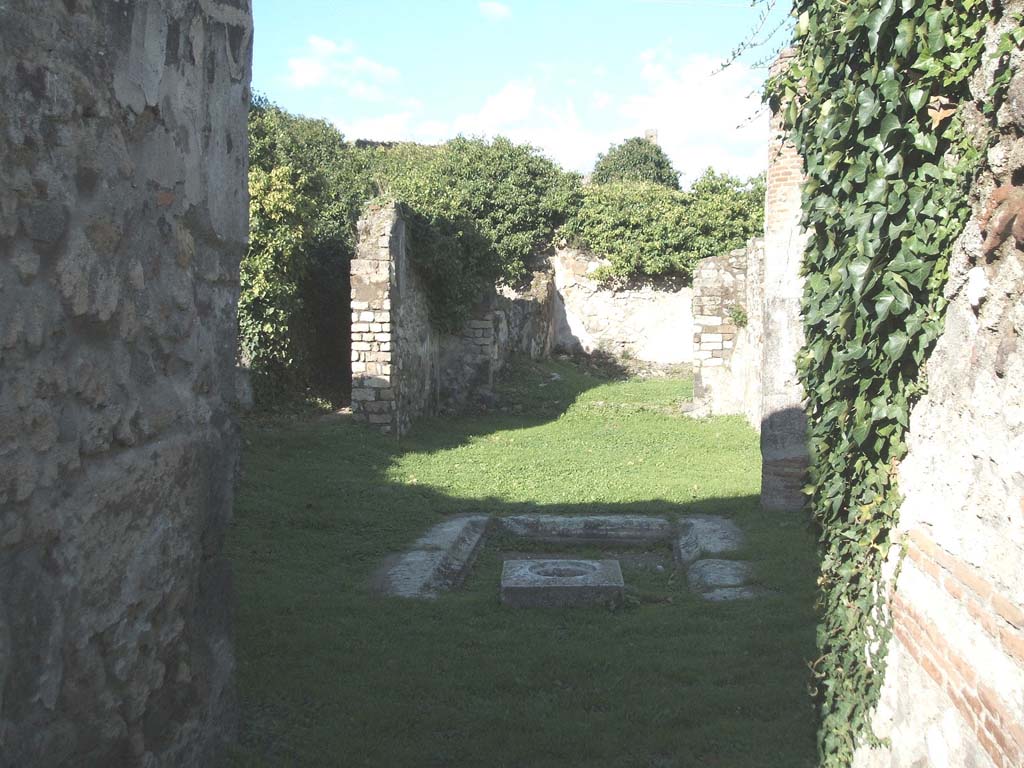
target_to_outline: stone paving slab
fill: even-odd
[[[658,517],[626,515],[569,516],[536,514],[496,518],[496,525],[502,530],[517,537],[552,542],[572,542],[596,544],[612,543],[633,545],[650,543],[668,539],[673,535],[673,527],[667,519]]]
[[[502,604],[514,607],[572,607],[617,604],[622,600],[624,589],[623,578],[618,560],[537,559],[533,560],[506,560],[503,565],[500,595]]]
[[[456,587],[462,582],[483,541],[490,519],[487,515],[464,515],[443,521],[433,527],[417,540],[413,549],[387,561],[374,580],[378,590],[386,594],[408,598],[433,599],[442,591]]]
[[[750,562],[718,559],[706,559],[693,562],[687,570],[687,579],[690,590],[700,595],[704,600],[716,602],[756,598],[771,594],[770,590],[750,583],[753,578],[753,566]]]
[[[678,564],[687,565],[703,557],[733,553],[741,549],[745,543],[745,537],[741,529],[731,520],[722,516],[706,515],[693,515],[679,518],[679,532],[673,549]]]

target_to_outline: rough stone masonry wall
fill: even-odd
[[[702,259],[695,270],[693,282],[693,308],[694,324],[693,343],[694,399],[703,403],[708,413],[723,414],[742,412],[744,391],[740,384],[743,379],[732,370],[733,357],[741,327],[735,321],[734,312],[746,312],[747,297],[746,276],[749,250],[761,247],[752,241],[747,248],[735,250],[720,256]]]
[[[899,469],[899,489],[903,497],[898,534],[907,555],[892,588],[890,601],[894,631],[880,704],[873,722],[878,736],[891,738],[891,747],[860,750],[854,764],[860,768],[920,765],[983,768],[1024,767],[1024,344],[1024,244],[1015,244],[1012,236],[990,256],[983,254],[979,217],[996,185],[1024,185],[1024,57],[1018,51],[1008,99],[997,114],[1001,141],[988,152],[990,169],[979,177],[970,195],[975,214],[955,248],[946,295],[950,299],[944,332],[926,365],[928,392],[911,413],[908,454]],[[983,100],[991,82],[992,64],[971,83],[975,97]],[[1008,22],[1024,5],[1019,0],[1004,9]],[[986,40],[992,51],[1002,28],[990,30]]]
[[[232,654],[229,627],[229,570],[221,549],[231,511],[238,447],[233,411],[238,267],[247,240],[247,118],[252,28],[248,2],[204,0],[75,1],[5,0],[0,3],[0,383],[0,767],[209,766],[233,729]]]
[[[692,362],[694,349],[691,341],[693,330],[692,288],[661,283],[626,289],[611,289],[595,281],[590,275],[606,262],[592,254],[572,248],[559,248],[552,258],[556,288],[559,298],[555,337],[556,346],[571,351],[580,350],[587,353],[601,351],[618,358],[626,357],[661,365],[685,364]]]
[[[806,501],[802,493],[808,461],[803,391],[796,372],[796,356],[804,342],[800,306],[803,284],[800,268],[807,238],[800,225],[803,161],[794,146],[786,139],[781,115],[772,115],[766,183],[764,257],[759,283],[763,290],[759,322],[762,340],[761,395],[762,508],[768,511],[789,511],[801,509]],[[775,66],[785,66],[788,57],[784,54]]]
[[[377,426],[383,433],[405,435],[418,417],[465,404],[469,400],[491,390],[495,376],[515,352],[537,358],[549,354],[553,339],[553,281],[549,272],[538,272],[524,291],[506,289],[483,296],[469,321],[455,335],[438,332],[431,319],[426,290],[410,258],[406,224],[397,204],[369,207],[358,225],[359,238],[351,269],[352,327],[352,406],[354,419]]]

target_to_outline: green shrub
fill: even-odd
[[[303,304],[299,286],[308,269],[305,245],[308,235],[307,225],[311,212],[311,201],[297,192],[302,180],[290,166],[279,166],[268,172],[255,165],[249,172],[250,204],[250,246],[240,266],[240,295],[238,309],[240,355],[253,371],[257,395],[262,400],[275,399],[294,382],[304,363],[305,352],[298,333]]]
[[[728,310],[728,315],[733,325],[738,328],[744,328],[748,325],[749,319],[746,311],[741,305],[731,305]]]
[[[250,247],[243,266],[242,295],[239,308],[240,346],[262,386],[262,401],[313,388],[317,394],[333,401],[343,399],[348,383],[348,272],[354,245],[354,226],[363,205],[375,189],[369,172],[369,154],[355,150],[332,124],[291,114],[257,96],[249,114],[250,193],[253,216],[250,226]],[[256,283],[246,284],[245,275],[289,281],[275,288],[278,306],[268,316],[261,311],[269,296],[253,300]],[[282,342],[271,344],[272,336],[287,340],[287,352]]]
[[[672,166],[671,161],[659,145],[642,138],[633,137],[618,145],[612,145],[606,153],[600,154],[591,177],[592,182],[596,184],[605,184],[619,182],[646,182],[660,185],[673,190],[679,190],[678,174]]]
[[[747,182],[708,169],[689,192],[680,192],[652,183],[628,182],[591,185],[584,188],[582,204],[563,230],[569,240],[612,262],[596,274],[599,279],[622,280],[669,275],[690,278],[698,260],[740,247],[763,228],[764,180],[754,179]]]
[[[431,220],[471,221],[492,252],[489,256],[498,270],[492,278],[512,284],[523,278],[536,251],[548,246],[569,211],[579,203],[579,176],[568,173],[527,145],[517,145],[502,136],[490,141],[460,137],[438,147],[403,145],[378,152],[375,176],[383,193],[401,202]]]

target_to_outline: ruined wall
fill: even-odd
[[[685,364],[693,360],[693,329],[692,290],[688,287],[673,285],[665,281],[634,288],[614,290],[603,286],[589,276],[605,262],[592,254],[572,248],[559,248],[552,258],[557,293],[560,297],[555,342],[558,347],[571,351],[580,350],[587,353],[599,351],[621,358],[626,357],[662,365]]]
[[[229,621],[229,572],[221,549],[231,510],[238,449],[233,410],[239,262],[247,239],[246,131],[252,31],[248,2],[201,0],[114,2],[6,0],[0,4],[0,423],[0,766],[212,766],[221,741],[232,735],[235,713]]]
[[[1001,138],[988,155],[990,169],[979,177],[970,195],[975,214],[956,246],[945,292],[950,300],[943,333],[926,365],[928,392],[911,413],[908,453],[899,470],[899,490],[903,496],[898,535],[906,555],[895,583],[890,580],[893,633],[881,701],[873,723],[878,735],[892,739],[890,748],[861,749],[854,764],[860,768],[918,765],[983,768],[1024,766],[1024,402],[1024,244],[1010,237],[987,257],[982,250],[981,215],[996,185],[1024,184],[1024,55],[1014,53],[1016,72],[1007,101],[997,113]],[[992,63],[971,82],[974,96],[983,102],[991,83]],[[991,52],[1000,29],[987,36]],[[1004,17],[1012,23],[1012,6]]]
[[[352,326],[352,406],[354,419],[377,426],[384,433],[400,435],[407,432],[417,418],[464,405],[475,398],[487,396],[497,375],[513,354],[525,354],[537,359],[550,353],[553,340],[553,280],[550,272],[536,272],[531,283],[519,292],[508,288],[483,295],[466,325],[455,334],[439,332],[432,322],[425,288],[410,258],[406,224],[397,204],[369,207],[358,225],[358,244],[351,268]]]
[[[805,500],[802,493],[808,462],[803,391],[796,372],[796,356],[804,342],[800,306],[803,284],[800,267],[807,237],[800,226],[803,160],[785,136],[781,115],[772,115],[766,182],[764,258],[760,282],[763,292],[759,323],[763,340],[761,370],[761,436],[762,470],[761,507],[768,511],[789,511],[803,508]],[[788,58],[784,54],[775,66],[785,66]]]
[[[755,257],[762,246],[759,241],[751,241],[746,248],[735,250],[723,255],[700,260],[694,275],[693,292],[694,331],[693,339],[694,398],[700,405],[702,414],[731,414],[744,412],[747,393],[745,384],[754,352],[761,350],[752,346],[747,339],[743,318],[734,313],[748,314],[747,262]]]

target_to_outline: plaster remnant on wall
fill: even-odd
[[[692,290],[689,286],[673,285],[667,280],[657,280],[645,285],[616,289],[603,285],[592,277],[593,273],[608,262],[588,252],[562,246],[552,257],[557,295],[556,346],[568,352],[602,352],[616,358],[628,358],[660,365],[688,364],[693,358],[693,346],[690,342],[693,327]]]

